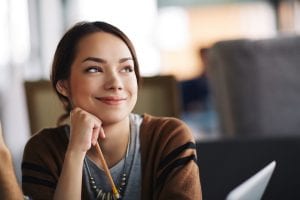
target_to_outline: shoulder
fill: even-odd
[[[68,125],[64,125],[55,128],[51,128],[43,129],[37,133],[32,136],[28,141],[26,145],[24,150],[24,154],[28,153],[32,153],[34,151],[39,151],[43,149],[56,149],[60,146],[66,146],[64,145],[68,143],[68,138],[66,133],[70,130]]]
[[[43,142],[49,143],[47,142],[52,142],[52,140],[63,139],[67,139],[67,132],[69,131],[69,127],[68,125],[64,125],[54,128],[49,128],[43,129],[32,136],[29,140],[27,144],[31,144]]]
[[[190,148],[195,149],[195,140],[193,135],[190,129],[182,120],[174,118],[166,117],[156,117],[149,115],[145,114],[143,117],[143,121],[141,125],[140,132],[140,138],[141,148],[142,154],[146,156],[146,157],[150,156],[151,152],[157,155],[165,156],[176,149],[183,149]]]
[[[190,129],[187,125],[186,123],[179,119],[171,117],[157,117],[146,114],[144,114],[143,117],[143,121],[141,125],[141,133],[142,137],[159,137],[176,138],[180,138],[185,140],[189,140],[193,141],[194,139],[192,133]]]

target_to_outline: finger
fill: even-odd
[[[6,146],[3,138],[2,128],[1,121],[0,122],[0,147]]]
[[[91,143],[92,141],[92,145],[96,145],[98,140],[99,134],[101,128],[99,127],[94,127],[93,130],[92,137],[91,141],[92,139]]]
[[[103,139],[105,139],[106,135],[105,137],[105,133],[103,127],[101,127],[99,133],[99,137]]]
[[[70,117],[74,116],[75,114],[81,110],[80,108],[76,107],[74,108],[70,111]]]
[[[2,129],[1,120],[0,122],[0,142],[4,141],[3,140]]]
[[[2,137],[2,125],[0,120],[0,134]]]

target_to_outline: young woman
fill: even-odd
[[[99,144],[113,179],[123,199],[201,199],[201,192],[194,140],[187,126],[179,120],[172,118],[153,117],[147,114],[139,115],[131,113],[136,103],[139,83],[140,79],[138,62],[133,45],[126,35],[117,28],[105,22],[83,22],[77,24],[66,33],[59,43],[53,60],[51,79],[53,86],[64,106],[66,113],[60,121],[70,116],[70,125],[62,125],[55,128],[45,129],[33,136],[28,142],[25,148],[22,166],[22,185],[24,193],[34,199],[114,199],[110,185],[96,150],[96,144]]]

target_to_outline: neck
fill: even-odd
[[[99,140],[100,147],[102,151],[106,161],[109,168],[113,166],[121,160],[123,159],[126,153],[127,147],[129,140],[128,141],[130,134],[130,122],[129,117],[126,117],[125,119],[117,123],[112,124],[103,126],[104,132],[106,136],[106,138],[100,141]],[[99,159],[94,148],[92,148],[90,153],[88,154],[97,164]]]

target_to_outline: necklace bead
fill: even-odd
[[[89,178],[89,182],[91,189],[92,189],[97,200],[115,200],[115,198],[112,191],[107,192],[102,189],[103,188],[98,187],[94,178],[92,175],[87,161],[85,157],[84,162],[84,164],[87,170]],[[126,154],[124,159],[124,163],[122,173],[120,174],[119,183],[117,188],[120,195],[120,200],[123,195],[124,194],[127,183],[126,164],[127,157],[129,152],[130,140],[130,133],[129,135],[129,140],[127,145]]]
[[[96,199],[107,200],[113,200],[115,199],[113,194],[112,191],[107,192],[103,191],[103,189],[99,187],[97,187],[95,179],[92,176],[90,171],[89,166],[86,160],[85,161],[85,165],[87,169],[89,177],[89,182],[91,187],[94,192]],[[125,169],[126,162],[126,158],[125,156],[123,171],[120,178],[120,184],[119,182],[118,192],[119,192],[122,197],[127,183],[127,175]]]

